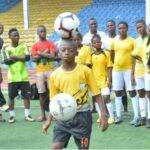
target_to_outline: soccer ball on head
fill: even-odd
[[[76,101],[74,97],[68,94],[64,93],[60,93],[56,95],[51,99],[49,106],[49,109],[51,114],[56,120],[61,121],[66,121],[73,118],[75,115],[77,111],[77,105]]]
[[[80,22],[77,16],[74,14],[70,12],[65,12],[60,14],[59,14],[55,21],[54,26],[55,32],[62,38],[71,39],[69,38],[73,37],[73,35],[77,33],[78,28],[80,24]]]

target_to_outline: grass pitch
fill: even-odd
[[[16,100],[16,109],[15,107],[16,115],[16,122],[13,124],[9,124],[8,122],[4,123],[0,123],[0,149],[18,149],[16,150],[25,149],[50,149],[52,141],[52,137],[53,125],[50,127],[48,135],[44,135],[42,132],[41,127],[42,127],[42,123],[35,121],[37,122],[26,122],[24,119],[24,110],[22,106],[22,101],[20,100]],[[129,123],[132,118],[132,115],[129,119],[129,117],[124,117],[124,120],[122,124],[118,125],[113,125],[109,126],[109,129],[105,132],[101,132],[96,122],[97,118],[97,114],[93,114],[93,129],[91,138],[90,149],[150,149],[150,130],[145,128],[145,127],[146,126],[134,128],[136,127],[130,125]],[[40,112],[39,103],[38,99],[34,101],[31,101],[31,104],[32,116],[37,119]],[[71,139],[68,146],[68,149],[77,149],[73,139]],[[3,112],[3,117],[8,120],[9,118],[9,113],[7,112]]]

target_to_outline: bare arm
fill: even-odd
[[[110,89],[112,85],[112,67],[109,67],[108,70],[108,85]]]
[[[135,71],[136,59],[136,57],[132,56],[132,72],[131,72],[134,77]]]
[[[111,57],[111,61],[114,63],[115,54],[114,50],[111,50],[110,53]]]
[[[132,85],[135,85],[136,84],[135,79],[135,72],[136,58],[134,57],[132,57],[132,64],[131,77],[131,81]]]
[[[23,61],[24,62],[29,60],[30,59],[30,55],[24,55],[22,56],[10,56],[10,60],[12,60],[16,62],[17,61]]]
[[[53,60],[54,60],[55,56],[55,53],[48,53],[50,52],[46,50],[38,54],[41,55],[39,56],[46,58]]]
[[[42,129],[43,133],[47,134],[48,130],[48,129],[50,126],[52,122],[52,117],[53,119],[52,115],[49,115],[47,120],[43,125]]]
[[[101,95],[98,95],[94,96],[95,100],[97,103],[99,107],[101,112],[101,116],[100,121],[101,119],[100,124],[101,130],[103,131],[107,130],[108,126],[108,117],[105,104],[103,99]]]

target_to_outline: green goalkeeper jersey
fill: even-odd
[[[24,61],[25,62],[21,61],[17,61],[9,65],[8,66],[8,82],[10,83],[15,82],[19,82],[28,81],[29,79],[29,77],[27,69],[26,62]],[[8,56],[7,57],[8,60],[10,56],[20,56],[29,55],[29,52],[27,46],[24,44],[19,44],[17,47],[7,46],[4,51],[5,51],[5,56],[2,57]]]

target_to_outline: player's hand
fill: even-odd
[[[49,53],[49,49],[46,49],[42,52],[46,53]]]
[[[103,131],[107,130],[108,126],[108,117],[105,115],[101,115],[100,122],[100,127],[102,132],[105,132]]]
[[[9,60],[10,59],[15,61],[17,58],[16,56],[15,56],[10,56]]]
[[[42,132],[45,134],[49,133],[48,132],[48,129],[50,125],[48,121],[47,121],[43,124],[42,128]]]
[[[38,51],[38,55],[42,56],[48,54],[49,54],[49,49],[44,49],[46,50]]]
[[[48,128],[50,127],[52,120],[52,116],[49,116],[47,120],[43,125],[42,128],[42,132],[45,134],[49,133],[48,132]]]

